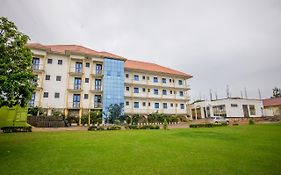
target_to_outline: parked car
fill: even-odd
[[[229,124],[229,120],[221,116],[215,116],[211,118],[211,123],[216,123]]]

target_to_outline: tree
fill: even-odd
[[[32,65],[32,53],[29,48],[26,47],[27,42],[29,39],[29,37],[18,31],[18,30],[14,23],[10,21],[4,17],[0,17],[0,94],[0,107],[5,106],[11,107],[17,105],[19,105],[23,107],[27,105],[28,102],[31,98],[31,96],[36,87],[36,78],[33,74]]]
[[[106,119],[106,123],[114,123],[118,121],[119,119],[119,122],[124,120],[123,110],[124,106],[124,104],[122,103],[118,104],[111,104],[107,109]]]
[[[276,87],[273,89],[273,98],[280,97],[281,97],[281,89]]]
[[[165,130],[169,129],[168,128],[168,123],[166,119],[164,119],[163,128]]]

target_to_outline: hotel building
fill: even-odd
[[[45,45],[34,43],[28,45],[33,54],[33,69],[38,79],[36,92],[32,96],[29,106],[40,107],[46,109],[48,115],[51,115],[52,111],[57,110],[64,112],[65,116],[72,115],[79,116],[80,120],[83,113],[87,113],[91,110],[101,110],[105,113],[110,104],[124,104],[124,112],[129,115],[137,113],[144,115],[157,111],[161,113],[169,114],[188,115],[188,92],[189,88],[188,81],[192,76],[175,70],[151,63],[129,60],[117,55],[106,52],[99,52],[82,46],[74,45]]]

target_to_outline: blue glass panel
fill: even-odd
[[[124,62],[122,61],[105,58],[104,61],[103,67],[104,71],[104,75],[103,84],[104,85],[103,90],[103,122],[106,116],[107,110],[107,108],[112,104],[124,104]]]

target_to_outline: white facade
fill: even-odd
[[[260,117],[264,115],[263,112],[263,105],[261,100],[250,99],[232,98],[228,98],[224,99],[220,99],[211,101],[204,101],[196,102],[191,105],[191,110],[192,118],[194,119],[198,119],[211,117],[215,116],[234,117]]]
[[[188,92],[189,88],[188,83],[186,78],[177,76],[176,75],[162,74],[155,72],[148,72],[140,71],[125,69],[125,87],[124,91],[125,97],[125,114],[149,114],[157,111],[160,113],[168,114],[187,115],[188,113],[188,99],[189,101]]]

